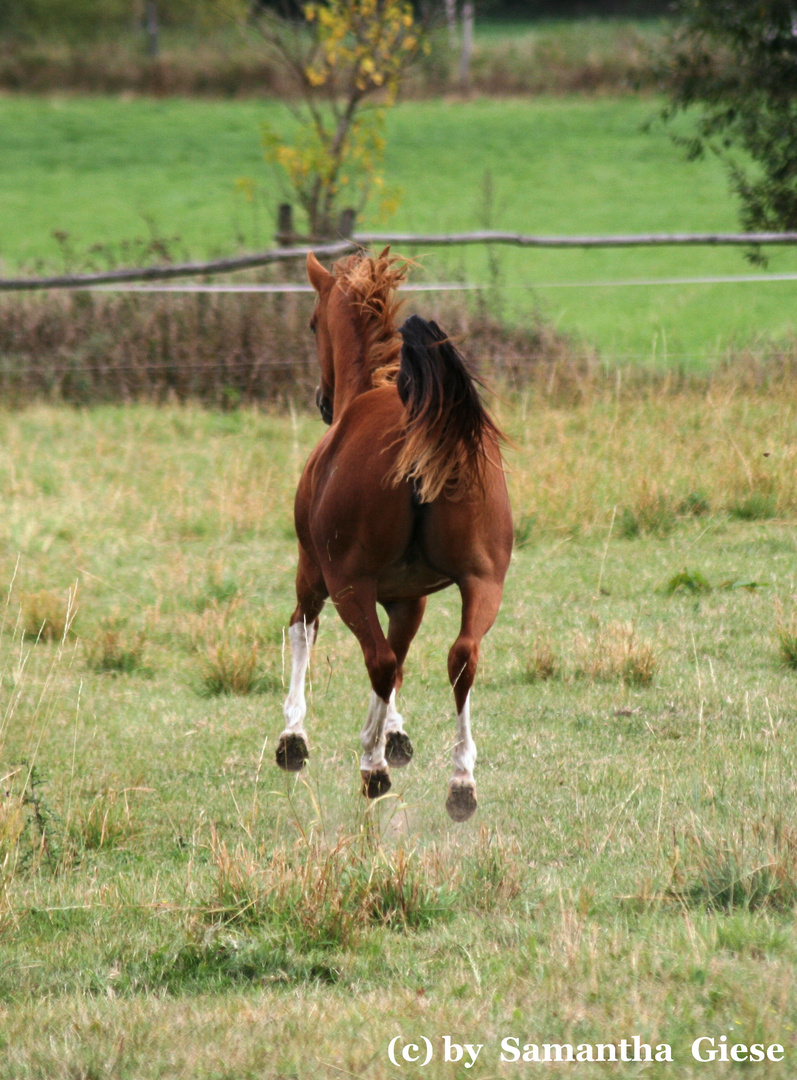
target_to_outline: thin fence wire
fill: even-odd
[[[269,251],[208,261],[103,271],[90,274],[64,274],[45,277],[0,278],[0,292],[58,289],[81,289],[100,284],[119,284],[140,281],[152,281],[226,273],[301,260],[312,250],[317,256],[333,258],[366,247],[398,245],[414,248],[426,246],[509,245],[541,249],[578,249],[683,246],[742,246],[754,248],[797,244],[797,233],[686,234],[651,234],[600,236],[536,236],[488,231],[473,233],[429,235],[363,233],[329,244],[273,249]],[[577,282],[566,287],[577,287]]]
[[[553,282],[480,283],[476,282],[407,283],[402,286],[402,292],[431,292],[535,290],[556,289],[656,287],[696,285],[789,283],[797,281],[797,271],[771,274],[716,275],[658,278],[622,279]],[[212,284],[185,283],[175,284],[105,284],[85,286],[86,291],[109,292],[194,294],[199,293],[217,293],[311,294],[314,290],[311,285],[298,283],[258,283]]]
[[[293,360],[275,361],[266,359],[237,361],[224,358],[220,360],[180,362],[181,373],[188,374],[205,371],[233,372],[239,370],[266,373],[272,370],[287,370],[310,371],[314,365]],[[115,363],[105,366],[100,362],[88,364],[71,363],[67,364],[46,364],[47,376],[90,372],[100,374],[167,372],[174,370],[175,362],[153,362],[143,361],[138,363]],[[569,351],[567,362],[586,362],[594,364],[596,369],[614,370],[617,365],[627,363],[642,364],[649,363],[655,358],[649,353],[612,353],[609,361],[595,352]],[[707,356],[689,352],[674,353],[668,350],[666,354],[667,361],[685,365],[698,359],[700,364],[709,366],[727,360],[728,353]],[[542,364],[548,367],[554,367],[562,363],[561,358],[542,357],[538,354],[518,354],[513,352],[510,359],[512,365],[525,363]],[[477,353],[469,356],[470,361],[477,365],[489,363],[493,359],[490,355]]]

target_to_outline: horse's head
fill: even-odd
[[[406,278],[405,261],[390,256],[388,247],[375,258],[359,252],[339,262],[328,272],[311,252],[307,257],[307,275],[317,295],[310,326],[315,335],[322,382],[316,392],[316,402],[326,423],[330,423],[352,398],[373,387],[380,371],[397,364],[402,341],[395,326],[395,314],[400,304],[394,300],[395,289]]]

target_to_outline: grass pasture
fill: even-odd
[[[755,1065],[759,1077],[788,1076],[795,1060],[794,907],[797,896],[795,673],[786,645],[795,637],[797,547],[793,379],[747,385],[738,371],[702,385],[626,393],[617,383],[568,400],[535,389],[500,406],[516,447],[509,455],[517,544],[501,616],[486,643],[473,703],[480,807],[474,823],[454,828],[443,809],[454,724],[444,668],[459,609],[454,594],[437,595],[411,653],[401,703],[417,752],[388,797],[367,810],[357,793],[357,732],[368,694],[355,640],[327,613],[313,662],[309,725],[312,759],[304,777],[289,780],[272,766],[285,671],[281,630],[293,604],[292,492],[321,423],[303,413],[209,412],[187,407],[69,410],[38,406],[1,416],[2,559],[0,867],[0,1078],[394,1076],[386,1051],[392,1038],[432,1041],[427,1077],[512,1076],[517,1066],[500,1062],[501,1042],[618,1043],[623,1038],[670,1044],[676,1064],[622,1064],[623,1076],[735,1076],[736,1062],[695,1063],[689,1049],[697,1036],[785,1046],[786,1062]],[[443,1036],[484,1047],[473,1069],[443,1060]],[[579,1076],[603,1076],[605,1065],[581,1063]]]
[[[4,272],[139,264],[163,259],[163,241],[173,259],[188,259],[270,247],[281,186],[262,160],[258,127],[265,119],[278,126],[291,124],[289,109],[272,101],[5,96],[0,101],[0,199],[4,212],[0,251]],[[410,101],[389,112],[386,177],[404,193],[399,209],[389,220],[380,220],[375,206],[361,222],[364,229],[416,232],[499,230],[566,235],[694,231],[736,231],[737,223],[723,173],[715,160],[685,163],[662,130],[641,131],[658,107],[655,98],[568,97],[516,100]],[[563,332],[605,356],[693,367],[705,366],[739,344],[789,338],[794,332],[794,281],[655,284],[658,279],[740,276],[751,272],[740,249],[689,249],[542,251],[482,247],[424,251],[418,280],[475,282],[493,290],[497,317],[525,326],[539,313]],[[792,248],[772,251],[769,272],[793,273],[796,263]]]

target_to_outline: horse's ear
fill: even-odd
[[[333,281],[333,277],[321,264],[313,253],[309,252],[307,256],[307,272],[309,280],[311,284],[317,293],[321,294],[329,289]]]

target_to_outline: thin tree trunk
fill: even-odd
[[[463,6],[462,21],[462,46],[460,62],[460,84],[463,90],[468,90],[470,83],[470,68],[473,46],[475,15],[473,0],[467,0]]]
[[[456,49],[457,39],[456,0],[445,0],[445,8],[446,20],[448,29],[449,43],[452,50]]]
[[[147,0],[146,9],[146,22],[147,52],[149,57],[153,59],[157,58],[159,51],[159,35],[158,18],[156,0]]]

